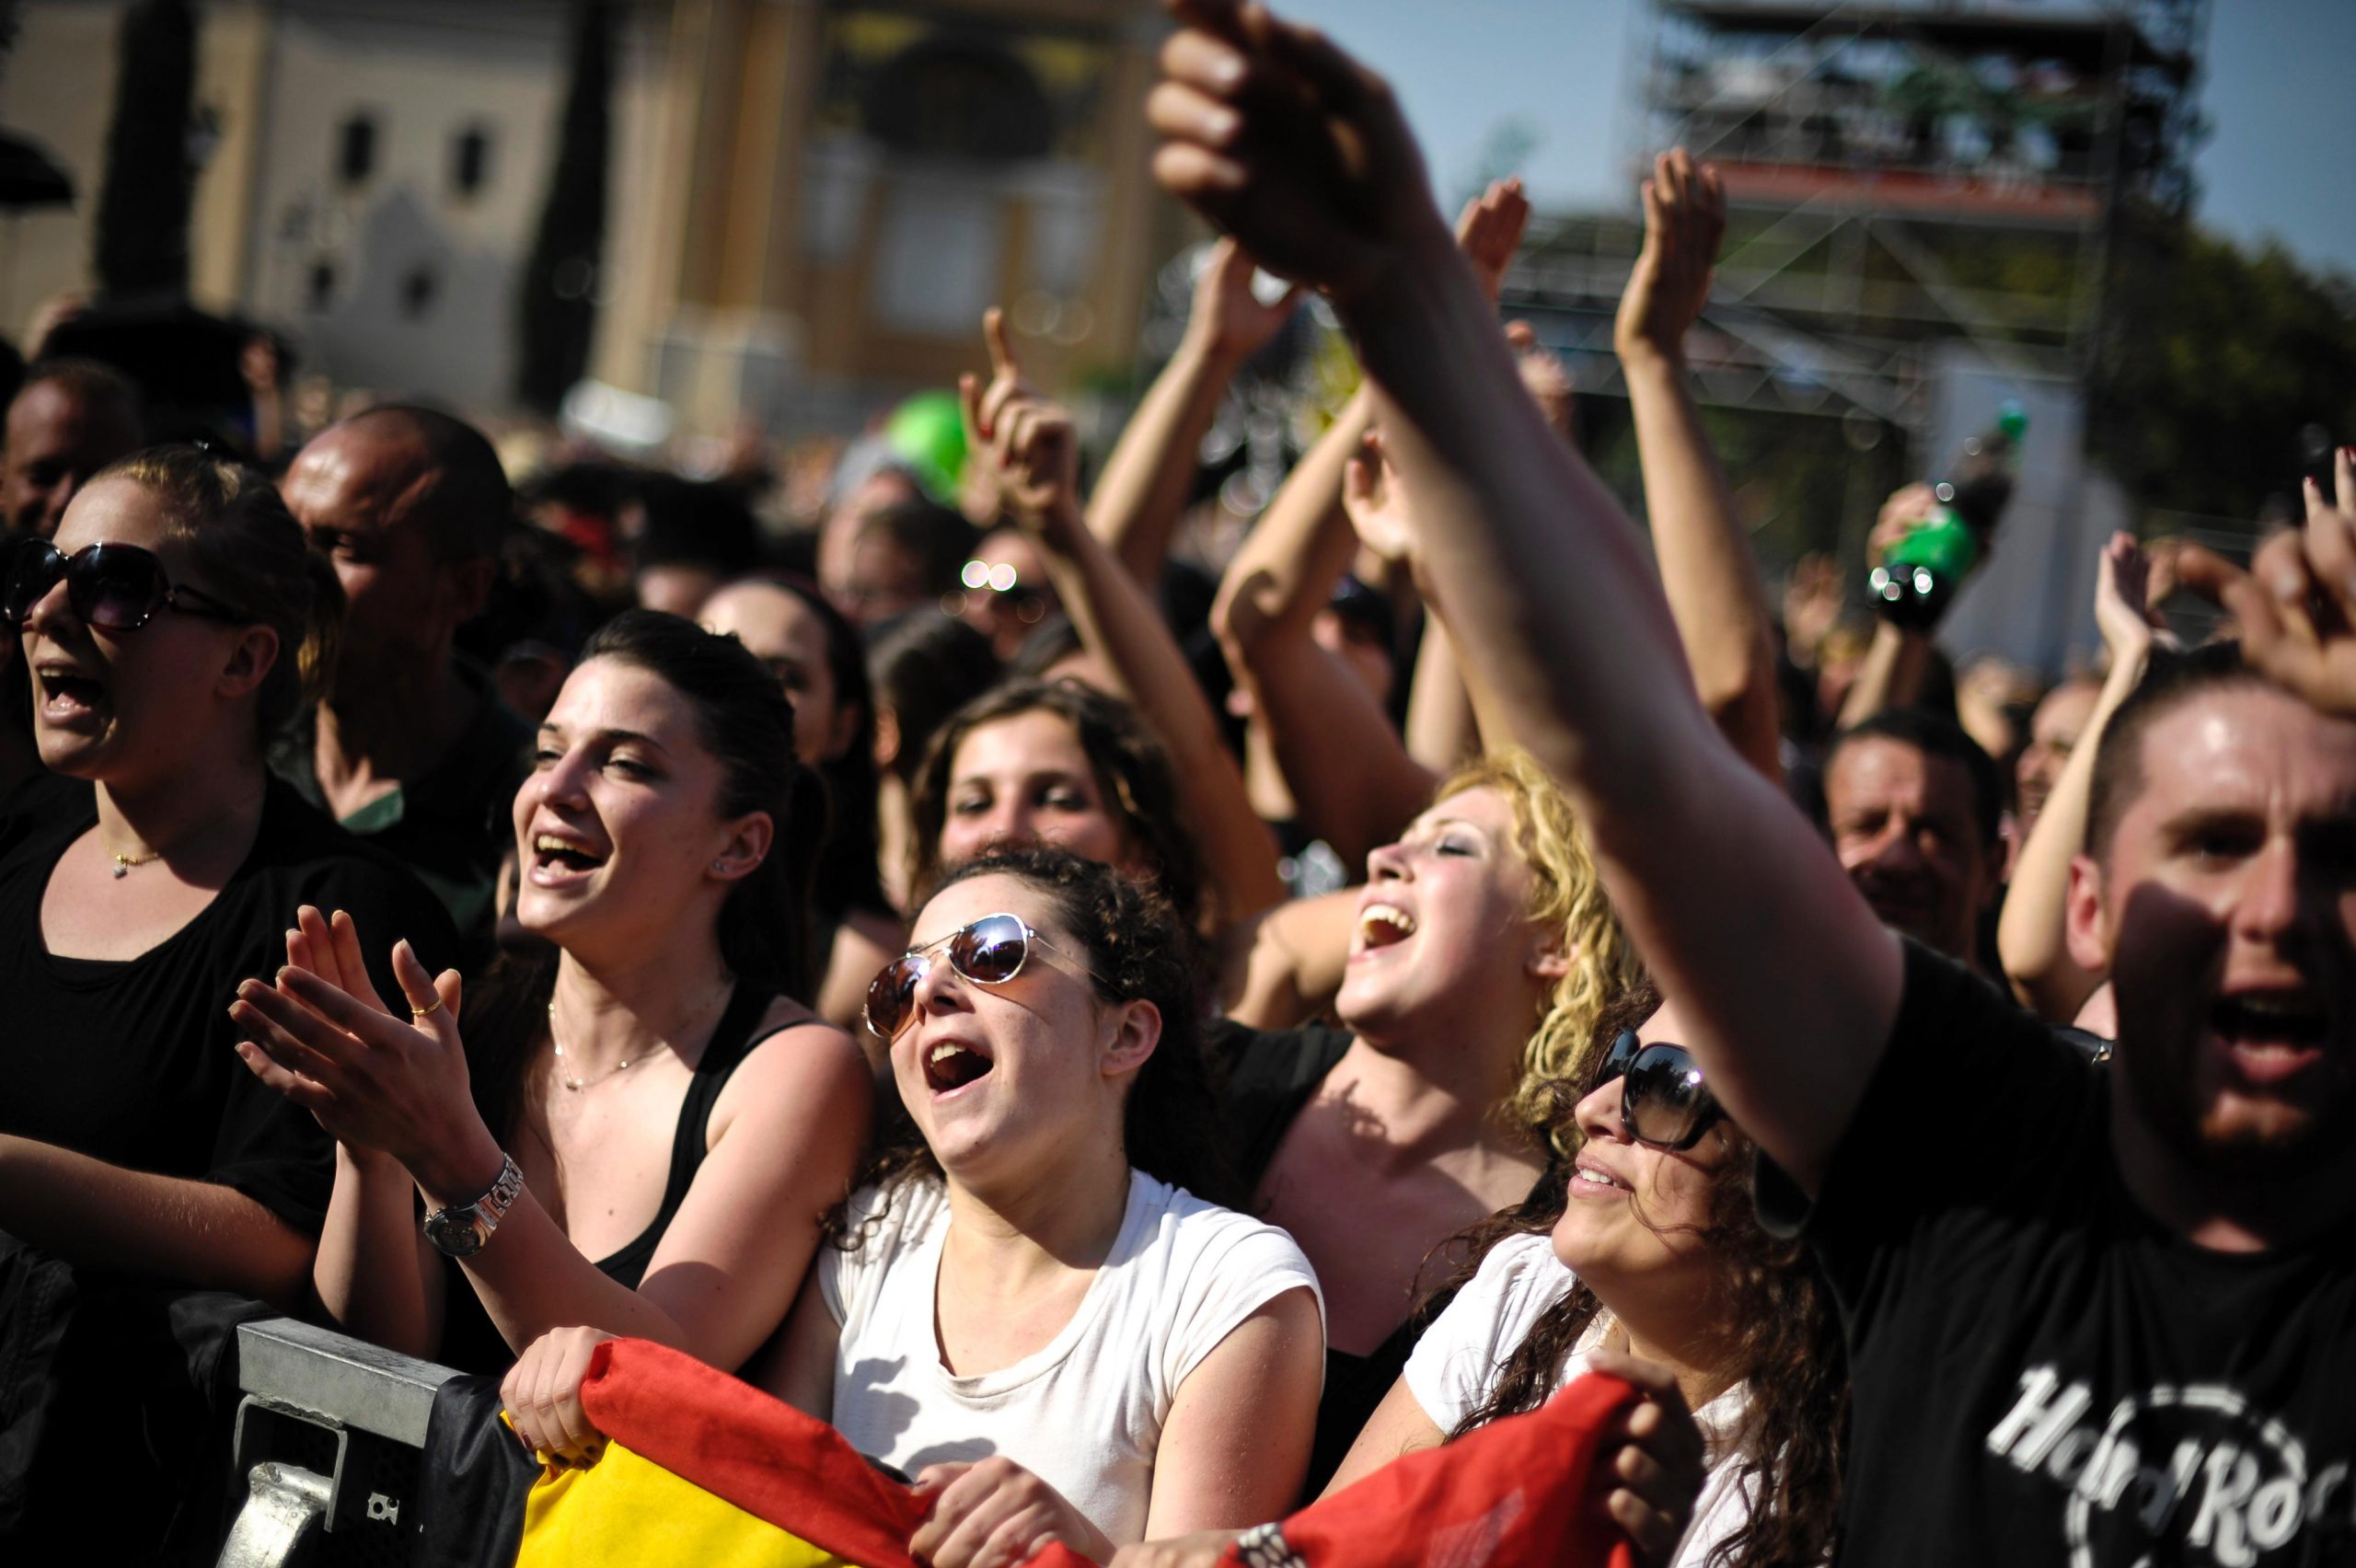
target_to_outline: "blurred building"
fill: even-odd
[[[1129,363],[1139,306],[1154,264],[1183,242],[1182,219],[1150,187],[1140,105],[1161,22],[1146,0],[618,0],[615,9],[608,227],[600,272],[576,281],[601,306],[591,374],[615,386],[667,399],[687,429],[721,430],[743,411],[782,429],[843,428],[884,401],[980,363],[979,312],[1003,302],[1047,385]],[[304,366],[337,381],[499,410],[513,393],[515,294],[544,198],[567,82],[569,0],[206,0],[200,11],[191,293],[198,304],[282,329],[298,345]],[[0,329],[17,333],[51,294],[90,287],[89,255],[124,0],[24,0],[21,33],[0,83],[0,120],[52,147],[80,191],[73,210],[0,219]]]

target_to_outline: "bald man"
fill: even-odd
[[[272,755],[273,768],[347,827],[398,857],[442,899],[467,942],[469,963],[488,961],[495,926],[494,890],[501,856],[512,838],[508,813],[532,742],[529,728],[499,702],[486,676],[456,656],[455,634],[482,610],[496,577],[502,539],[514,516],[513,494],[491,445],[469,425],[433,409],[387,405],[332,425],[301,449],[281,486],[291,510],[337,572],[348,601],[341,655],[330,694]]]
[[[6,531],[52,536],[68,503],[95,472],[144,444],[140,397],[133,384],[112,367],[89,360],[61,359],[36,364],[8,406],[0,435],[0,517]]]

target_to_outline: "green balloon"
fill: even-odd
[[[954,392],[935,390],[919,393],[907,399],[893,413],[885,425],[885,439],[897,455],[907,463],[935,500],[948,505],[957,504],[967,452],[960,404]]]

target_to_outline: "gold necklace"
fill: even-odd
[[[124,878],[130,870],[158,860],[162,858],[162,851],[154,851],[143,856],[128,855],[116,853],[110,855],[113,864],[112,877],[117,880]]]
[[[596,1077],[585,1079],[573,1078],[564,1069],[565,1050],[556,1037],[555,1018],[555,999],[552,996],[547,1009],[549,1038],[560,1080],[568,1090],[576,1093],[607,1080],[651,1058],[652,1053],[624,1059]],[[733,975],[723,979],[720,997],[725,997],[733,983]]]

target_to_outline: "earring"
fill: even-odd
[[[723,859],[712,861],[712,870],[716,872],[724,872],[728,870],[727,862]]]

